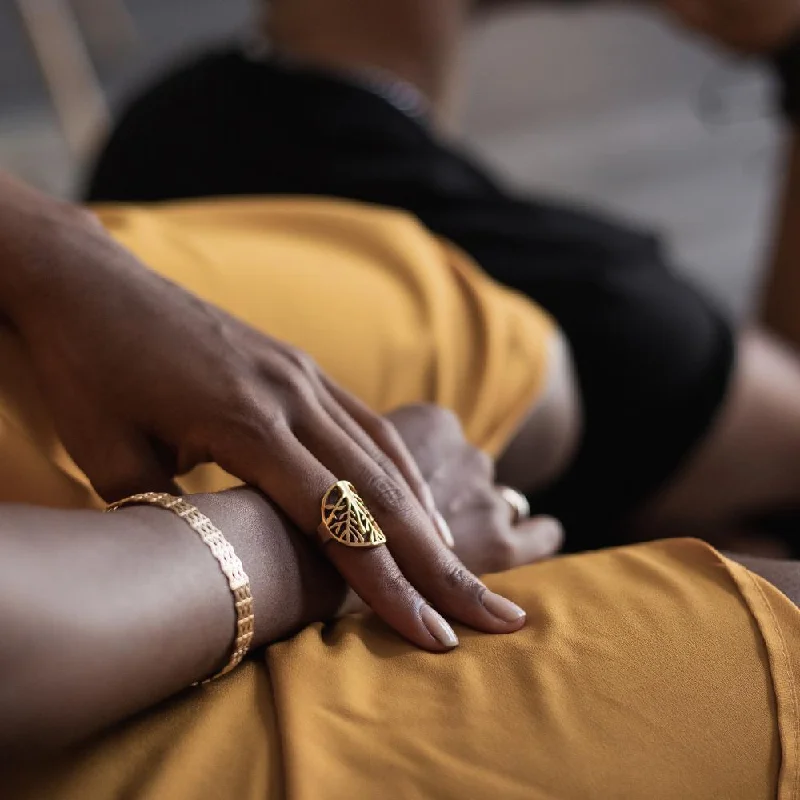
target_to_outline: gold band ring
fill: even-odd
[[[321,512],[322,520],[318,528],[318,535],[323,545],[331,541],[335,541],[349,547],[372,548],[386,544],[386,537],[353,486],[348,481],[339,481],[328,489],[321,501]]]
[[[517,526],[520,522],[529,518],[531,514],[531,507],[526,497],[520,492],[512,488],[504,486],[498,486],[497,491],[510,507],[511,511],[511,524]]]

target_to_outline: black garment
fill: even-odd
[[[566,524],[571,550],[610,543],[608,531],[673,474],[708,428],[724,397],[735,354],[731,329],[713,305],[670,269],[657,238],[600,216],[538,200],[519,197],[499,186],[483,168],[376,92],[344,79],[275,62],[256,62],[233,50],[207,55],[152,86],[127,109],[100,158],[88,192],[89,200],[147,201],[225,195],[319,195],[341,197],[405,209],[415,214],[428,228],[463,247],[495,279],[528,295],[552,314],[571,342],[585,407],[585,436],[575,463],[557,485],[533,500],[535,510],[557,514]]]

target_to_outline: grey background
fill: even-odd
[[[516,185],[606,207],[665,231],[681,265],[740,316],[751,307],[765,253],[772,190],[780,171],[780,133],[770,114],[770,81],[755,65],[739,63],[672,30],[652,13],[610,7],[576,11],[523,8],[485,18],[475,25],[466,48],[464,94],[460,120],[467,140]],[[13,1],[0,0],[0,165],[49,190],[68,196],[81,166],[71,162],[59,134],[48,98]],[[113,107],[138,83],[181,54],[248,29],[251,5],[244,0],[127,0],[140,36],[135,50],[96,62]]]

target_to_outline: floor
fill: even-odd
[[[475,27],[468,48],[462,122],[469,142],[518,186],[608,208],[664,231],[684,268],[737,315],[745,314],[752,303],[765,253],[772,190],[779,167],[780,133],[770,117],[769,82],[755,68],[728,60],[669,29],[651,15],[618,7],[584,11],[520,10],[492,16]],[[9,0],[0,3],[0,165],[49,190],[68,196],[75,185],[77,166],[70,161]],[[186,0],[128,0],[140,32],[140,45],[115,64],[101,63],[101,74],[113,105],[135,83],[181,51],[245,27],[249,9],[245,0],[192,0],[192,14],[186,15]]]

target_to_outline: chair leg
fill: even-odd
[[[66,0],[17,0],[17,6],[47,86],[67,145],[74,158],[79,159],[84,157],[97,139],[106,132],[110,124],[110,115],[105,96],[94,68],[73,10]]]

